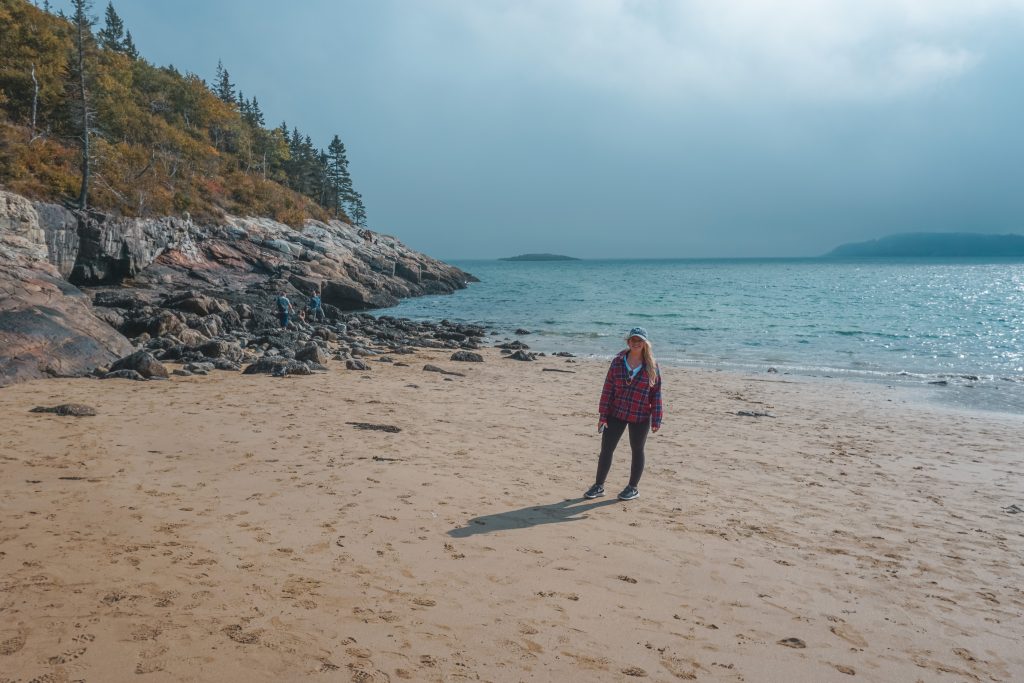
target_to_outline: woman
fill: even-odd
[[[618,354],[612,362],[607,374],[600,400],[598,430],[602,435],[602,443],[597,472],[596,482],[584,495],[588,500],[605,495],[604,483],[611,466],[614,451],[622,435],[628,428],[632,459],[629,483],[617,498],[630,501],[640,496],[637,487],[644,468],[644,447],[648,432],[656,432],[661,428],[663,413],[660,370],[654,358],[646,329],[634,326],[627,336],[628,348]]]

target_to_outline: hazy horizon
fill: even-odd
[[[670,255],[674,258],[820,256],[838,245],[907,232],[1024,232],[1024,184],[1018,160],[1024,156],[1024,132],[1018,124],[1024,93],[1017,85],[1024,62],[1024,0],[989,0],[969,5],[951,0],[799,0],[729,3],[608,0],[373,2],[310,0],[287,8],[265,0],[158,3],[122,0],[113,3],[145,59],[212,79],[219,59],[245,97],[258,97],[269,127],[287,120],[324,148],[336,132],[346,142],[355,185],[363,195],[372,229],[394,235],[413,248],[448,260],[489,259],[531,252],[563,253],[587,259]],[[102,27],[104,1],[93,7]],[[69,12],[67,0],[51,5]]]

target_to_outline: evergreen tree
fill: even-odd
[[[350,217],[355,225],[362,227],[366,227],[367,223],[367,219],[365,207],[363,204],[361,194],[353,190],[349,206]]]
[[[125,52],[125,29],[123,21],[116,12],[112,2],[108,2],[105,13],[105,26],[97,34],[97,38],[100,46],[106,49],[119,52]]]
[[[91,29],[94,21],[89,14],[92,6],[89,0],[71,0],[75,12],[72,20],[75,31],[75,40],[76,52],[73,66],[77,92],[77,108],[76,117],[81,133],[82,148],[81,153],[81,183],[77,204],[80,209],[88,208],[88,198],[91,169],[90,147],[91,121],[87,83],[87,70],[86,57],[92,36]]]
[[[326,151],[320,150],[316,157],[316,195],[315,200],[320,205],[324,207],[329,207],[330,197],[333,191],[330,179],[328,157]]]
[[[338,135],[334,135],[328,147],[327,162],[327,174],[332,192],[321,205],[333,211],[336,217],[343,213],[356,225],[366,227],[366,214],[361,195],[354,188],[348,166],[347,153],[343,143]]]
[[[331,210],[336,217],[340,217],[341,213],[345,211],[345,206],[354,191],[348,169],[347,153],[343,143],[338,135],[334,135],[328,147],[327,161],[328,165],[328,176],[332,192],[325,207]]]
[[[255,95],[250,102],[249,108],[252,125],[262,128],[265,124],[264,118]]]
[[[306,134],[301,142],[301,155],[302,163],[300,171],[301,175],[301,183],[302,193],[316,200],[318,187],[318,164],[319,158],[310,136]]]
[[[218,62],[214,85],[212,89],[214,93],[224,102],[230,104],[236,104],[235,87],[231,82],[229,74],[220,60]]]
[[[127,31],[124,39],[122,52],[123,52],[133,59],[139,59],[139,54],[135,45],[130,31]]]

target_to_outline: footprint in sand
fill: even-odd
[[[295,598],[314,592],[322,585],[321,581],[315,579],[299,576],[292,576],[286,581],[282,587],[282,593],[285,598]]]
[[[191,595],[191,601],[182,608],[185,610],[192,610],[197,608],[206,602],[207,599],[213,596],[213,592],[206,590],[195,592]]]
[[[869,645],[864,637],[851,626],[849,624],[841,623],[830,627],[830,631],[834,634],[858,648],[865,648]]]
[[[353,683],[372,683],[390,681],[390,677],[385,673],[375,670],[368,670],[363,668],[358,664],[349,663],[348,667],[352,673],[352,679]]]
[[[173,602],[180,594],[176,591],[172,590],[158,592],[155,597],[154,606],[161,608],[165,608],[171,606]]]
[[[661,661],[662,666],[677,679],[682,680],[697,680],[697,671],[702,668],[696,661],[682,659],[674,656],[664,656]]]
[[[168,652],[168,648],[163,646],[156,647],[145,649],[139,652],[139,660],[136,664],[135,673],[141,675],[164,671],[164,662],[159,658]]]
[[[579,654],[567,651],[562,651],[562,655],[566,656],[574,660],[577,666],[581,668],[590,670],[607,671],[610,662],[607,658],[601,657],[592,657],[587,655]]]
[[[805,642],[798,638],[794,637],[787,637],[776,642],[781,645],[797,649],[802,649],[806,648]]]
[[[129,639],[133,641],[138,641],[155,640],[161,634],[162,630],[160,627],[147,624],[141,624],[134,627],[129,635]]]
[[[236,642],[243,644],[254,644],[259,642],[262,631],[258,629],[251,631],[244,631],[241,625],[235,624],[224,627],[222,630],[227,637]]]
[[[60,665],[67,664],[76,660],[85,654],[87,651],[87,647],[80,647],[71,649],[60,654],[49,658],[46,662],[51,665]]]
[[[58,655],[48,658],[47,663],[51,665],[62,665],[71,663],[83,656],[88,649],[86,644],[91,643],[95,640],[95,636],[88,633],[79,633],[70,640],[78,646],[70,649]]]
[[[535,660],[537,657],[535,648],[530,647],[531,641],[526,640],[527,646],[512,640],[506,640],[502,642],[503,650],[508,653],[514,653],[522,660]]]
[[[428,598],[422,597],[418,597],[411,600],[414,604],[425,607],[432,607],[437,604],[435,600]]]
[[[15,635],[0,641],[0,656],[12,655],[24,648],[27,638],[27,633],[23,631],[18,631]]]

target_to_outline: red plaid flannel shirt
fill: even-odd
[[[650,419],[653,427],[660,428],[663,416],[663,407],[661,391],[662,385],[659,369],[656,384],[652,388],[649,383],[648,370],[645,365],[631,382],[623,360],[629,350],[624,350],[613,359],[607,374],[600,400],[599,412],[601,419],[606,420],[610,416],[628,422],[644,422]]]

